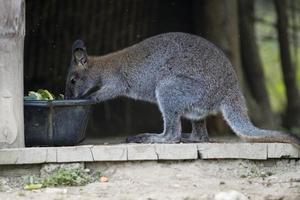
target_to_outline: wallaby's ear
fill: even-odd
[[[83,41],[81,40],[77,40],[73,43],[72,50],[72,56],[74,60],[77,65],[75,66],[83,68],[87,68],[87,53],[86,48]]]

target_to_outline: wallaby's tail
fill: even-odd
[[[300,148],[300,137],[292,134],[280,132],[281,131],[266,130],[260,129],[254,126],[251,122],[247,114],[247,110],[244,98],[239,88],[235,87],[229,92],[228,96],[226,96],[222,102],[221,106],[221,110],[225,119],[236,134],[244,140],[251,142],[271,142],[290,143],[294,144],[298,148]]]

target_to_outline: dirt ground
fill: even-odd
[[[4,176],[0,177],[0,200],[16,200],[21,199],[44,200],[71,200],[81,199],[85,200],[100,199],[117,199],[124,200],[139,199],[154,200],[158,199],[191,200],[207,200],[214,199],[219,192],[225,192],[233,190],[246,196],[246,199],[257,200],[300,200],[300,161],[291,160],[271,161],[263,161],[220,160],[210,161],[196,160],[198,161],[166,162],[141,162],[107,163],[94,163],[86,164],[85,168],[94,169],[99,169],[110,180],[107,182],[102,182],[98,181],[85,186],[75,187],[46,188],[31,191],[27,191],[22,188],[19,175]],[[232,200],[243,200],[243,197],[229,198],[226,197],[217,199]]]

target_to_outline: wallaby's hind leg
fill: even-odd
[[[155,134],[149,133],[141,134],[134,136],[129,136],[126,140],[126,142],[145,143],[176,143],[180,142],[181,136],[181,124],[180,117],[182,113],[184,106],[182,101],[178,97],[176,89],[174,90],[175,86],[172,86],[173,82],[167,82],[157,88],[156,92],[156,96],[159,108],[162,114],[164,123],[164,129],[163,133],[159,134]]]
[[[192,123],[192,133],[183,133],[181,136],[181,141],[184,142],[188,143],[195,142],[208,142],[209,140],[208,134],[206,126],[206,122],[205,119],[201,119],[203,120],[193,120]]]

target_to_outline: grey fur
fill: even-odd
[[[163,34],[152,37],[132,46],[111,54],[97,57],[87,57],[87,63],[83,63],[75,56],[77,50],[86,51],[82,41],[76,41],[73,46],[72,59],[67,81],[66,96],[72,98],[88,97],[99,102],[121,96],[157,103],[162,114],[164,122],[164,131],[160,134],[142,134],[128,138],[127,142],[164,143],[173,143],[182,141],[191,142],[208,141],[207,133],[204,120],[206,116],[221,112],[235,133],[247,141],[264,142],[290,142],[299,144],[299,138],[295,136],[278,132],[259,129],[253,126],[247,115],[247,111],[243,96],[238,85],[238,80],[231,64],[227,57],[214,45],[201,37],[185,33],[176,32]],[[193,121],[193,131],[192,135],[181,134],[180,117],[184,117]],[[96,92],[90,93],[95,86],[101,88]]]

